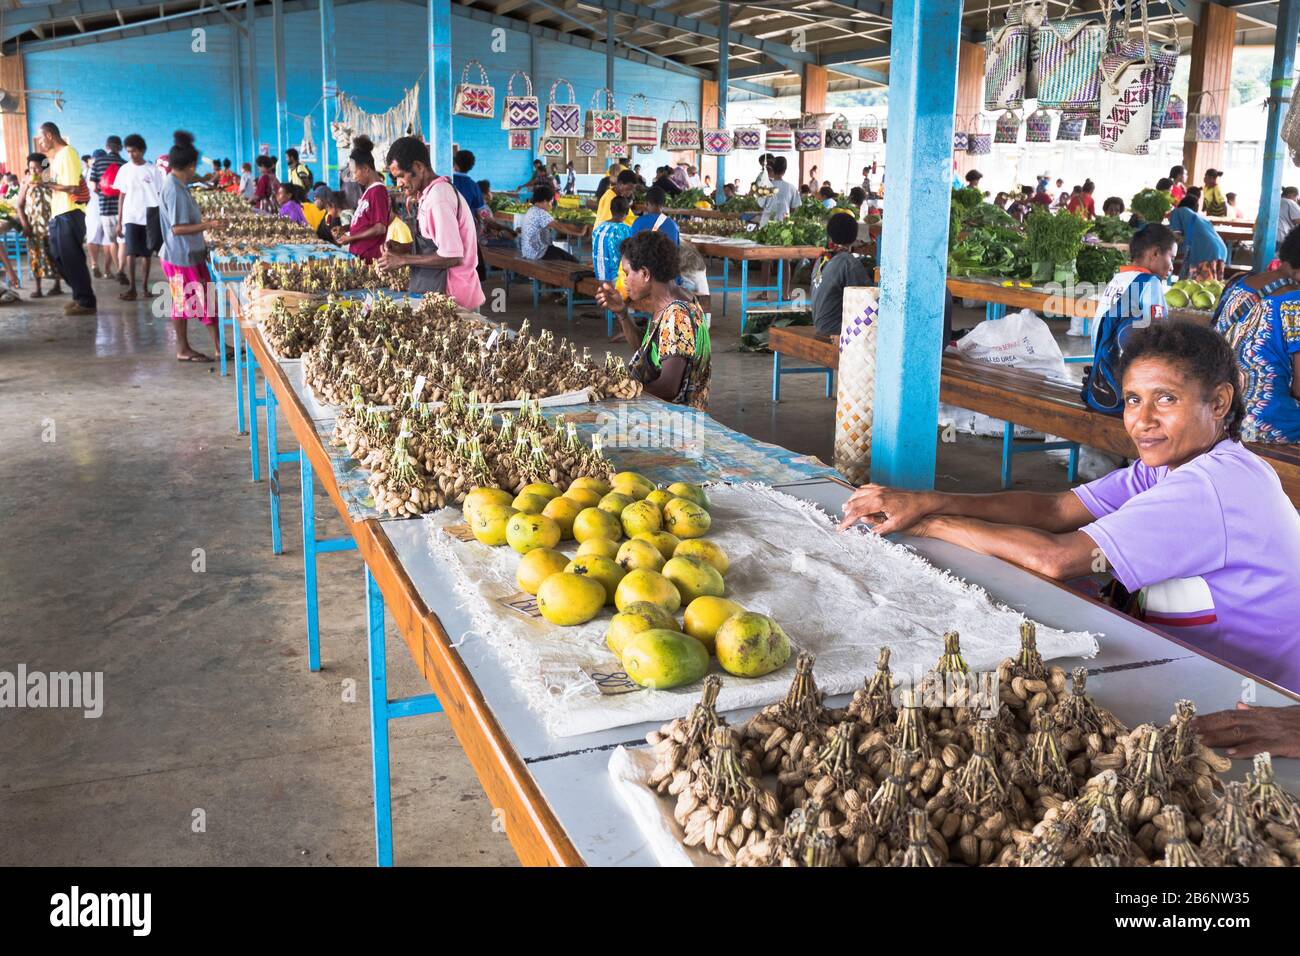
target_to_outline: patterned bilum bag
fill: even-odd
[[[1142,58],[1151,64],[1152,71],[1151,94],[1151,120],[1150,141],[1159,139],[1163,129],[1163,119],[1172,91],[1172,81],[1179,54],[1179,45],[1176,39],[1177,21],[1173,20],[1176,40],[1157,43],[1152,40],[1149,24],[1148,0],[1136,0],[1125,7],[1124,21],[1115,20],[1108,55],[1125,56],[1134,61]],[[1133,27],[1132,14],[1135,5],[1140,12],[1141,34],[1140,39],[1127,39]]]
[[[1100,78],[1099,67],[1106,48],[1108,27],[1078,16],[1044,24],[1033,34],[1036,52],[1038,108],[1063,109],[1097,108],[1099,103]]]
[[[1052,120],[1051,115],[1047,110],[1040,108],[1027,117],[1025,125],[1026,129],[1026,143],[1049,143],[1052,139]]]
[[[1103,150],[1130,155],[1148,155],[1150,140],[1155,67],[1149,56],[1135,58],[1121,49],[1103,57],[1100,96],[1100,137]]]
[[[487,74],[482,64],[477,60],[469,60],[463,69],[460,83],[456,86],[453,104],[453,114],[466,117],[490,119],[495,117],[495,90],[489,83]],[[471,67],[478,67],[480,83],[470,83],[468,78]]]
[[[733,147],[733,136],[726,127],[725,113],[716,105],[712,105],[705,110],[704,120],[708,118],[708,111],[713,110],[715,117],[715,123],[712,127],[706,124],[702,127],[701,140],[703,153],[707,155],[720,156],[729,155]]]
[[[800,124],[794,131],[794,145],[797,152],[814,151],[822,149],[824,144],[824,138],[823,131],[814,117],[807,115],[801,119]]]
[[[1177,94],[1171,93],[1162,122],[1162,129],[1176,129],[1184,127],[1186,120],[1186,102]]]
[[[534,93],[531,79],[525,71],[517,70],[509,78],[504,103],[502,122],[503,129],[514,131],[524,131],[541,129],[541,117],[539,101]],[[527,91],[525,95],[514,95],[513,90],[514,77],[522,77]]]
[[[551,138],[580,138],[582,133],[581,107],[577,104],[572,85],[567,80],[560,78],[551,85],[546,113],[546,137]],[[557,103],[556,94],[558,88],[562,83],[567,90],[569,103]]]
[[[960,116],[955,116],[954,121],[953,144],[953,153],[964,153],[968,152],[969,144],[969,133],[966,127],[967,123],[966,119]]]
[[[510,130],[508,133],[508,149],[517,151],[519,150],[530,151],[532,147],[531,136],[531,130]]]
[[[994,142],[1000,144],[1014,144],[1018,142],[1021,119],[1019,114],[1010,110],[1006,110],[997,118],[995,129]]]
[[[1194,97],[1187,118],[1186,142],[1218,142],[1221,138],[1222,128],[1221,115],[1218,110],[1216,98],[1212,92],[1202,91]]]
[[[733,131],[733,149],[738,150],[758,150],[762,148],[762,129],[752,121],[752,113],[750,119],[744,122]]]
[[[970,118],[968,129],[968,139],[967,154],[972,155],[987,155],[992,152],[993,134],[983,130],[984,121],[983,116],[978,114]]]
[[[1079,113],[1062,113],[1057,130],[1057,141],[1081,141],[1087,121],[1087,116]]]
[[[565,152],[564,138],[547,136],[542,139],[540,146],[540,151],[543,156],[554,157],[563,156]]]
[[[880,142],[880,126],[878,118],[874,115],[867,115],[862,119],[857,128],[857,137],[859,142],[873,144]]]
[[[648,99],[644,94],[636,93],[630,97],[627,112],[624,117],[624,141],[630,146],[647,147],[646,152],[651,151],[658,145],[659,127],[657,118],[650,114],[650,107]],[[642,111],[638,114],[638,103]]]
[[[585,139],[595,142],[608,142],[623,141],[623,126],[622,117],[615,107],[614,94],[608,88],[595,91],[592,103],[586,115],[584,131]],[[604,102],[602,107],[601,100],[604,96]]]
[[[765,151],[778,153],[792,151],[794,147],[794,130],[784,121],[781,125],[772,125],[768,127],[764,140]]]
[[[836,116],[825,133],[825,145],[826,149],[846,150],[851,149],[853,144],[853,135],[849,127],[848,119],[841,113]]]
[[[667,150],[680,151],[699,151],[701,147],[701,129],[699,124],[690,119],[690,106],[685,100],[677,100],[670,108],[668,117],[662,127],[660,145]],[[681,107],[685,119],[673,119],[677,107]]]
[[[990,112],[1008,109],[1019,109],[1023,104],[1025,97],[1028,71],[1030,30],[1024,24],[1007,22],[995,33],[991,33],[986,41],[985,62],[984,109]]]

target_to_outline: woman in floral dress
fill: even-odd
[[[42,291],[42,279],[49,278],[54,282],[48,294],[53,295],[62,294],[61,276],[48,250],[50,211],[50,191],[44,187],[44,170],[49,162],[42,153],[31,153],[28,157],[28,176],[21,187],[15,203],[21,226],[27,238],[29,261],[35,286],[30,298],[40,298],[47,294]]]

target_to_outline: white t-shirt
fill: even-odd
[[[149,163],[136,164],[129,161],[118,169],[114,185],[122,194],[121,212],[123,224],[147,225],[147,207],[159,207],[163,173],[156,165]]]

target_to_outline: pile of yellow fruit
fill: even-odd
[[[608,606],[615,607],[605,641],[620,659],[628,676],[641,686],[664,689],[702,679],[713,654],[727,673],[755,678],[778,670],[790,657],[790,641],[772,618],[748,611],[725,597],[729,559],[721,545],[703,538],[711,526],[708,496],[700,486],[678,481],[663,489],[636,472],[619,472],[608,482],[592,477],[576,478],[566,491],[547,483],[528,484],[515,496],[501,489],[481,487],[469,491],[462,507],[475,539],[490,546],[508,545],[522,555],[515,575],[519,588],[536,597],[541,615],[560,627],[586,624]],[[579,542],[573,558],[558,550],[561,541]],[[685,607],[681,626],[674,615]]]

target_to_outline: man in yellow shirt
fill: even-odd
[[[593,227],[612,218],[611,204],[615,196],[621,196],[629,201],[629,207],[637,184],[637,178],[635,174],[625,169],[617,175],[617,179],[602,195],[597,208]],[[635,221],[636,217],[629,208],[627,215],[624,221],[629,226]]]
[[[84,245],[86,237],[85,204],[89,199],[83,176],[79,153],[61,137],[58,126],[50,121],[41,125],[35,140],[35,147],[49,159],[49,181],[51,209],[48,238],[51,255],[59,271],[68,282],[73,298],[63,309],[66,315],[91,315],[97,312],[97,302],[86,261]]]

